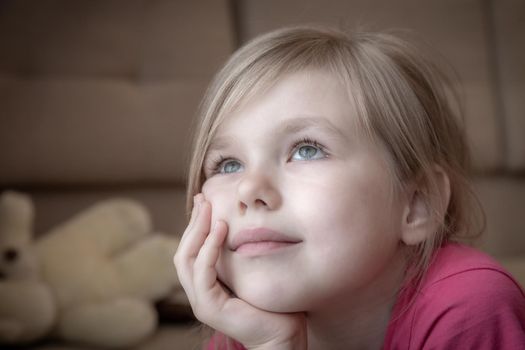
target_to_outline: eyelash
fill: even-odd
[[[325,147],[318,142],[308,137],[303,137],[303,138],[294,142],[291,148],[291,154],[293,154],[300,146],[309,145],[317,148],[326,155],[328,156],[328,152],[326,151]],[[211,161],[210,172],[210,176],[220,173],[220,169],[224,162],[230,160],[235,160],[235,158],[221,155],[219,155]]]
[[[327,154],[325,147],[315,140],[312,139],[308,137],[303,137],[303,138],[293,143],[292,147],[291,148],[291,154],[299,148],[299,146],[307,145],[312,146],[319,149],[323,153]]]

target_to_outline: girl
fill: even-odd
[[[409,44],[388,34],[357,34],[349,36],[335,30],[301,27],[278,30],[256,39],[235,53],[215,78],[205,97],[190,170],[187,208],[194,211],[174,259],[178,274],[197,318],[217,331],[208,344],[210,349],[456,349],[524,349],[525,339],[525,296],[516,281],[488,256],[455,242],[476,231],[472,224],[471,192],[466,181],[467,153],[462,129],[447,98],[450,91],[438,70]]]

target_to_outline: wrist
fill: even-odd
[[[275,344],[271,344],[265,345],[258,347],[252,348],[248,348],[251,350],[305,350],[307,349],[306,344],[293,342],[286,342],[288,343]]]
[[[297,337],[280,342],[273,342],[254,347],[248,348],[251,350],[307,350],[307,345],[306,336],[298,335]]]

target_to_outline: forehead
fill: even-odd
[[[250,130],[252,138],[264,133],[294,133],[307,128],[315,128],[341,136],[348,137],[355,133],[357,117],[355,108],[350,98],[348,88],[330,72],[319,70],[306,70],[285,75],[264,91],[249,98],[241,103],[234,110],[225,113],[212,140],[212,147],[220,145],[224,141],[233,138]]]

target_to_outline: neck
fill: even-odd
[[[405,261],[400,254],[391,265],[374,283],[359,291],[344,295],[338,298],[333,298],[321,308],[307,313],[308,335],[308,350],[325,349],[378,349],[382,347],[395,301],[403,280],[405,268]],[[392,291],[386,295],[385,291]]]

